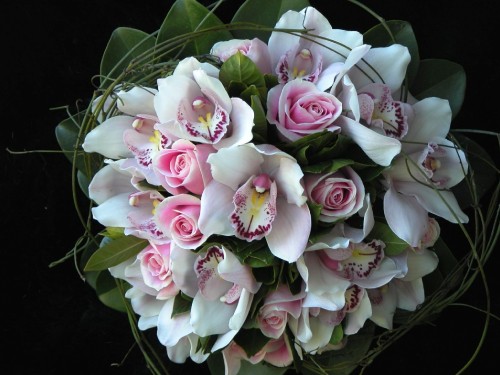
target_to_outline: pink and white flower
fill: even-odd
[[[280,83],[286,83],[294,79],[299,79],[311,82],[318,86],[320,91],[324,91],[331,87],[335,77],[342,69],[351,52],[358,47],[363,47],[363,38],[361,34],[355,31],[349,31],[333,29],[329,22],[319,11],[312,7],[308,7],[299,12],[290,10],[284,13],[275,25],[276,28],[309,30],[305,39],[299,34],[293,34],[276,31],[271,34],[268,44],[271,57],[271,64],[274,69]],[[355,57],[358,61],[362,54]]]
[[[180,139],[174,142],[170,148],[159,152],[155,156],[153,160],[153,169],[160,183],[169,193],[174,194],[186,193],[190,192],[194,194],[201,195],[205,187],[211,179],[210,169],[207,160],[209,154],[216,151],[211,145],[200,144],[196,145],[189,141]]]
[[[272,73],[270,56],[267,44],[258,38],[250,39],[234,39],[226,41],[221,41],[214,44],[211,50],[211,54],[218,57],[223,62],[224,62],[238,52],[239,52],[251,59],[258,67],[262,74],[268,74]]]
[[[305,292],[303,291],[294,295],[290,291],[289,287],[283,283],[275,290],[273,290],[267,294],[262,306],[259,310],[257,318],[258,325],[264,335],[271,338],[276,339],[280,338],[284,332],[288,321],[288,315],[297,319],[301,312],[302,300],[305,296]]]
[[[341,129],[333,123],[338,118],[342,111],[342,104],[336,97],[329,93],[319,90],[316,85],[310,82],[301,80],[291,80],[285,84],[281,84],[274,87],[269,91],[267,99],[267,119],[271,124],[275,124],[282,137],[289,141],[294,141],[308,135],[326,130],[334,132]]]
[[[198,223],[200,212],[200,208],[201,202],[199,198],[189,194],[179,194],[166,198],[155,207],[154,218],[158,226],[167,237],[172,239],[178,246],[184,249],[195,249],[205,242],[208,236],[200,231]]]
[[[311,219],[302,184],[303,174],[295,159],[271,145],[258,145],[249,144],[220,150],[207,158],[211,165],[213,179],[204,190],[201,199],[200,228],[206,235],[216,234],[234,236],[249,241],[265,238],[270,250],[276,257],[291,262],[295,262],[305,249],[311,228]]]
[[[306,173],[304,178],[305,186],[308,198],[313,202],[322,206],[319,220],[325,222],[334,222],[341,219],[345,219],[355,214],[362,208],[365,197],[365,191],[363,182],[356,172],[350,167],[344,167],[338,171],[324,174],[318,174]]]
[[[240,98],[230,98],[220,80],[214,76],[213,67],[209,71],[192,56],[182,61],[171,76],[158,79],[158,93],[154,98],[155,109],[160,123],[166,127],[169,133],[176,137],[199,143],[213,144],[216,149],[247,143],[252,140],[252,132],[254,113],[250,106]]]

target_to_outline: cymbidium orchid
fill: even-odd
[[[121,163],[113,162],[108,162],[110,163],[97,172],[89,185],[89,197],[99,205],[92,208],[93,218],[105,226],[124,228],[125,235],[133,235],[140,238],[144,238],[158,243],[162,243],[170,241],[163,230],[156,224],[153,213],[154,209],[165,197],[156,190],[139,190],[139,187],[133,183],[137,177],[121,167]]]
[[[428,223],[427,214],[430,213],[444,218],[451,222],[468,222],[468,217],[461,209],[452,191],[448,190],[464,178],[468,169],[468,164],[463,151],[458,149],[453,143],[445,138],[449,132],[451,119],[451,110],[447,101],[439,98],[428,98],[413,104],[414,117],[409,126],[408,132],[403,139],[403,153],[395,159],[392,167],[384,172],[385,182],[387,189],[384,199],[384,211],[388,224],[397,235],[412,246],[417,247],[420,240],[426,232]]]
[[[234,236],[247,241],[253,241],[265,238],[270,250],[276,257],[291,262],[296,261],[305,249],[311,226],[311,219],[302,184],[303,173],[294,158],[271,145],[259,145],[248,144],[220,150],[209,156],[208,161],[212,167],[213,179],[205,189],[201,197],[200,228],[206,235],[215,234]]]
[[[214,76],[214,67],[209,70],[192,56],[180,62],[173,74],[165,78],[158,79],[158,93],[154,98],[154,105],[160,123],[166,127],[169,133],[176,137],[199,143],[211,144],[217,149],[243,144],[251,141],[254,113],[250,106],[240,98],[230,98],[225,88],[219,79]]]
[[[211,50],[211,55],[217,56],[223,63],[230,57],[239,52],[252,60],[263,74],[268,74],[272,73],[270,55],[267,44],[257,38],[250,39],[235,39],[227,41],[223,41],[215,43]]]
[[[319,11],[312,7],[308,7],[300,11],[288,11],[283,14],[276,24],[276,29],[302,29],[307,32],[307,38],[302,38],[299,33],[289,33],[275,30],[271,35],[268,44],[271,57],[271,62],[280,83],[286,83],[296,79],[300,79],[314,83],[320,91],[325,91],[332,85],[335,77],[342,68],[347,55],[354,49],[363,44],[363,37],[359,32],[333,29],[329,22]]]

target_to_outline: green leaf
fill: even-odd
[[[96,280],[96,292],[99,300],[106,306],[118,311],[123,312],[127,312],[126,307],[124,302],[122,293],[116,284],[116,280],[108,271],[104,271],[99,273]]]
[[[408,243],[398,237],[394,233],[387,224],[379,222],[375,222],[373,228],[370,232],[367,237],[369,239],[376,239],[380,240],[384,242],[386,246],[383,253],[389,256],[394,256],[399,254],[409,247]]]
[[[222,64],[219,74],[219,78],[225,87],[229,87],[231,83],[236,82],[234,83],[244,84],[240,86],[245,88],[244,93],[250,86],[255,86],[251,93],[247,93],[247,101],[249,101],[251,94],[258,94],[262,101],[267,99],[267,89],[264,77],[254,62],[249,58],[238,51],[237,53],[233,55]],[[231,96],[240,96],[241,92],[236,93],[231,92]],[[254,92],[256,88],[258,92]]]
[[[87,196],[86,197],[90,199],[89,192],[88,188],[91,181],[91,178],[87,177],[81,170],[78,170],[77,173],[77,178],[78,184],[83,193]]]
[[[120,227],[106,227],[103,231],[99,233],[102,236],[106,237],[107,241],[114,240],[125,236],[124,232],[124,228]]]
[[[190,311],[193,300],[193,299],[181,292],[180,293],[176,295],[174,299],[174,303],[172,312],[171,317],[172,318],[177,315],[185,313],[189,311]]]
[[[390,34],[382,23],[375,26],[366,32],[363,36],[364,43],[371,45],[374,47],[386,47],[395,43],[403,45],[408,48],[411,58],[407,71],[408,87],[410,87],[416,77],[419,66],[420,57],[419,56],[418,44],[411,25],[407,21],[397,20],[391,20],[384,22],[390,31]]]
[[[248,22],[272,28],[274,27],[279,19],[286,11],[291,10],[300,11],[310,5],[308,0],[247,0],[242,4],[233,17],[230,23],[241,22]],[[267,42],[271,33],[267,31],[247,30],[241,29],[239,30],[234,30],[233,34],[236,39],[253,39],[255,36],[265,42]]]
[[[312,165],[305,166],[303,169],[304,172],[315,173],[331,173],[335,172],[344,167],[354,164],[354,161],[349,159],[332,159],[334,160],[327,161]]]
[[[315,203],[308,199],[306,203],[308,204],[309,210],[311,214],[311,223],[313,228],[315,228],[318,224],[319,219],[323,206],[320,204]]]
[[[340,325],[335,326],[331,337],[329,343],[333,345],[335,345],[339,344],[342,340],[344,336],[342,325],[338,324]]]
[[[264,336],[260,329],[241,329],[234,338],[234,341],[244,349],[248,357],[252,356],[262,349],[262,348],[271,338]]]
[[[261,282],[267,285],[271,285],[275,283],[277,280],[279,273],[279,267],[276,265],[268,267],[252,268],[252,272],[257,282]]]
[[[323,354],[314,356],[314,361],[324,368],[329,368],[329,374],[342,375],[350,375],[358,366],[358,364],[363,358],[370,347],[373,338],[375,327],[373,323],[367,321],[362,329],[357,334],[349,336],[345,347],[339,350],[328,351]],[[303,365],[303,375],[312,375],[317,373],[313,370],[310,370]]]
[[[410,91],[417,99],[421,100],[428,97],[436,97],[448,100],[452,111],[453,117],[457,115],[460,110],[464,100],[466,85],[466,75],[463,67],[459,64],[447,60],[439,59],[428,59],[421,60],[418,72],[412,86],[410,87]]]
[[[159,47],[161,43],[169,43],[179,37],[188,37],[191,39],[181,51],[175,51],[162,59],[167,60],[175,55],[179,52],[178,58],[208,54],[215,43],[221,41],[233,39],[231,33],[224,29],[218,31],[206,30],[210,28],[223,25],[218,17],[201,4],[194,0],[177,0],[170,9],[160,28],[157,38],[157,46]],[[194,36],[193,32],[203,30],[207,31]],[[178,42],[177,46],[182,46]]]
[[[289,369],[286,367],[279,368],[269,365],[268,366],[265,362],[261,362],[254,365],[247,361],[243,360],[241,364],[240,370],[238,371],[238,375],[282,375]],[[207,360],[208,366],[211,374],[215,375],[224,374],[225,370],[223,357],[221,351],[217,351],[209,356]]]
[[[148,242],[147,240],[138,238],[134,236],[125,236],[120,238],[113,240],[97,250],[90,258],[85,267],[84,271],[93,271],[104,270],[117,265],[136,255],[147,246]]]
[[[460,147],[467,156],[469,167],[469,176],[474,182],[476,190],[476,201],[480,201],[485,194],[496,184],[498,184],[498,174],[495,163],[491,157],[483,147],[471,139],[463,135],[454,133],[454,136]],[[466,179],[465,179],[451,189],[453,192],[462,209],[467,208],[474,204],[474,200]]]
[[[76,169],[89,179],[94,175],[101,166],[102,161],[102,157],[95,153],[90,154],[84,153],[82,148],[77,146],[83,142],[83,138],[79,140],[80,123],[81,124],[85,115],[85,112],[81,112],[71,117],[64,120],[56,126],[55,131],[56,138],[60,148],[71,163],[75,160],[75,164]],[[75,149],[78,153],[74,160],[74,155]],[[83,192],[85,185],[81,185]]]
[[[252,128],[253,138],[253,143],[267,143],[267,136],[268,124],[265,111],[261,101],[258,96],[252,95],[250,99],[251,107],[254,113],[254,127]]]
[[[136,59],[142,55],[148,52],[152,53],[155,45],[155,37],[140,30],[126,27],[120,27],[114,30],[108,42],[101,60],[100,70],[102,87],[107,87],[111,82],[117,78],[125,71],[130,68],[130,64]],[[130,70],[128,80],[135,81],[140,77],[144,75],[135,70]]]

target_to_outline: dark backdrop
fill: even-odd
[[[53,127],[66,116],[64,111],[50,109],[88,100],[93,90],[90,77],[98,73],[100,58],[111,32],[118,26],[129,26],[152,33],[159,27],[172,2],[155,0],[59,1],[44,2],[21,0],[4,5],[2,25],[2,83],[6,81],[2,95],[2,144],[3,176],[1,180],[2,224],[1,269],[2,311],[1,337],[3,349],[0,368],[4,374],[147,374],[139,349],[133,348],[121,367],[112,366],[124,358],[133,341],[126,317],[101,305],[91,288],[79,279],[71,260],[50,270],[47,264],[62,257],[73,245],[81,231],[73,206],[70,185],[70,165],[61,154],[37,153],[13,155],[3,151],[7,147],[12,150],[58,150]],[[498,130],[498,60],[492,56],[498,43],[496,36],[497,18],[491,1],[466,2],[464,7],[451,0],[436,0],[431,2],[392,0],[364,2],[387,19],[404,19],[411,23],[419,41],[421,57],[450,59],[464,65],[468,79],[465,103],[453,126]],[[472,354],[481,334],[484,315],[470,309],[451,307],[432,325],[417,328],[391,348],[370,367],[366,373],[409,374],[455,374]],[[333,27],[364,31],[376,21],[344,0],[327,1],[310,1],[330,18]],[[500,333],[499,321],[493,321],[482,350],[467,373],[474,374],[498,368],[497,355]],[[500,313],[500,299],[497,293],[499,256],[494,254],[487,266],[494,313]],[[484,309],[484,290],[477,282],[462,301]],[[171,366],[171,374],[208,372],[205,366]],[[220,9],[227,21],[239,1],[231,1]],[[463,248],[461,239],[450,244],[453,251]],[[496,146],[490,139],[478,137],[479,141],[489,147]]]

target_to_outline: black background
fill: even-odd
[[[97,299],[92,289],[79,279],[71,261],[50,269],[47,264],[62,257],[73,245],[82,232],[73,207],[70,184],[70,164],[61,154],[41,153],[14,155],[3,150],[58,150],[53,128],[67,116],[64,111],[50,109],[88,100],[94,90],[90,78],[99,71],[100,58],[112,31],[118,26],[129,26],[148,32],[158,29],[172,2],[163,0],[119,1],[74,0],[61,2],[21,1],[7,3],[3,10],[1,82],[3,87],[1,136],[3,175],[1,179],[2,229],[1,264],[1,341],[3,346],[0,369],[5,374],[148,374],[139,350],[135,347],[119,368],[110,364],[122,361],[133,342],[126,317],[103,306]],[[444,58],[463,64],[468,78],[466,96],[462,111],[453,123],[453,127],[498,130],[498,101],[499,71],[494,52],[498,45],[496,14],[490,1],[466,2],[464,7],[451,0],[436,0],[431,2],[394,0],[376,1],[364,2],[386,19],[404,19],[411,23],[418,40],[421,58]],[[373,363],[365,373],[408,374],[455,374],[473,353],[481,334],[484,314],[461,307],[449,307],[433,325],[417,327]],[[316,1],[310,2],[328,17],[334,27],[364,31],[377,22],[348,1]],[[498,367],[497,357],[500,334],[500,323],[493,320],[482,350],[466,374],[489,373]],[[498,271],[500,256],[495,253],[486,266],[492,297],[492,311],[498,315],[500,310]],[[477,281],[461,301],[485,308],[485,296],[481,284]],[[169,365],[172,374],[191,373],[207,373],[207,367],[190,365]],[[217,13],[227,22],[240,1],[229,1]],[[476,137],[481,143],[495,151],[498,165],[498,151],[489,137]],[[450,241],[452,250],[463,250],[463,239]]]

